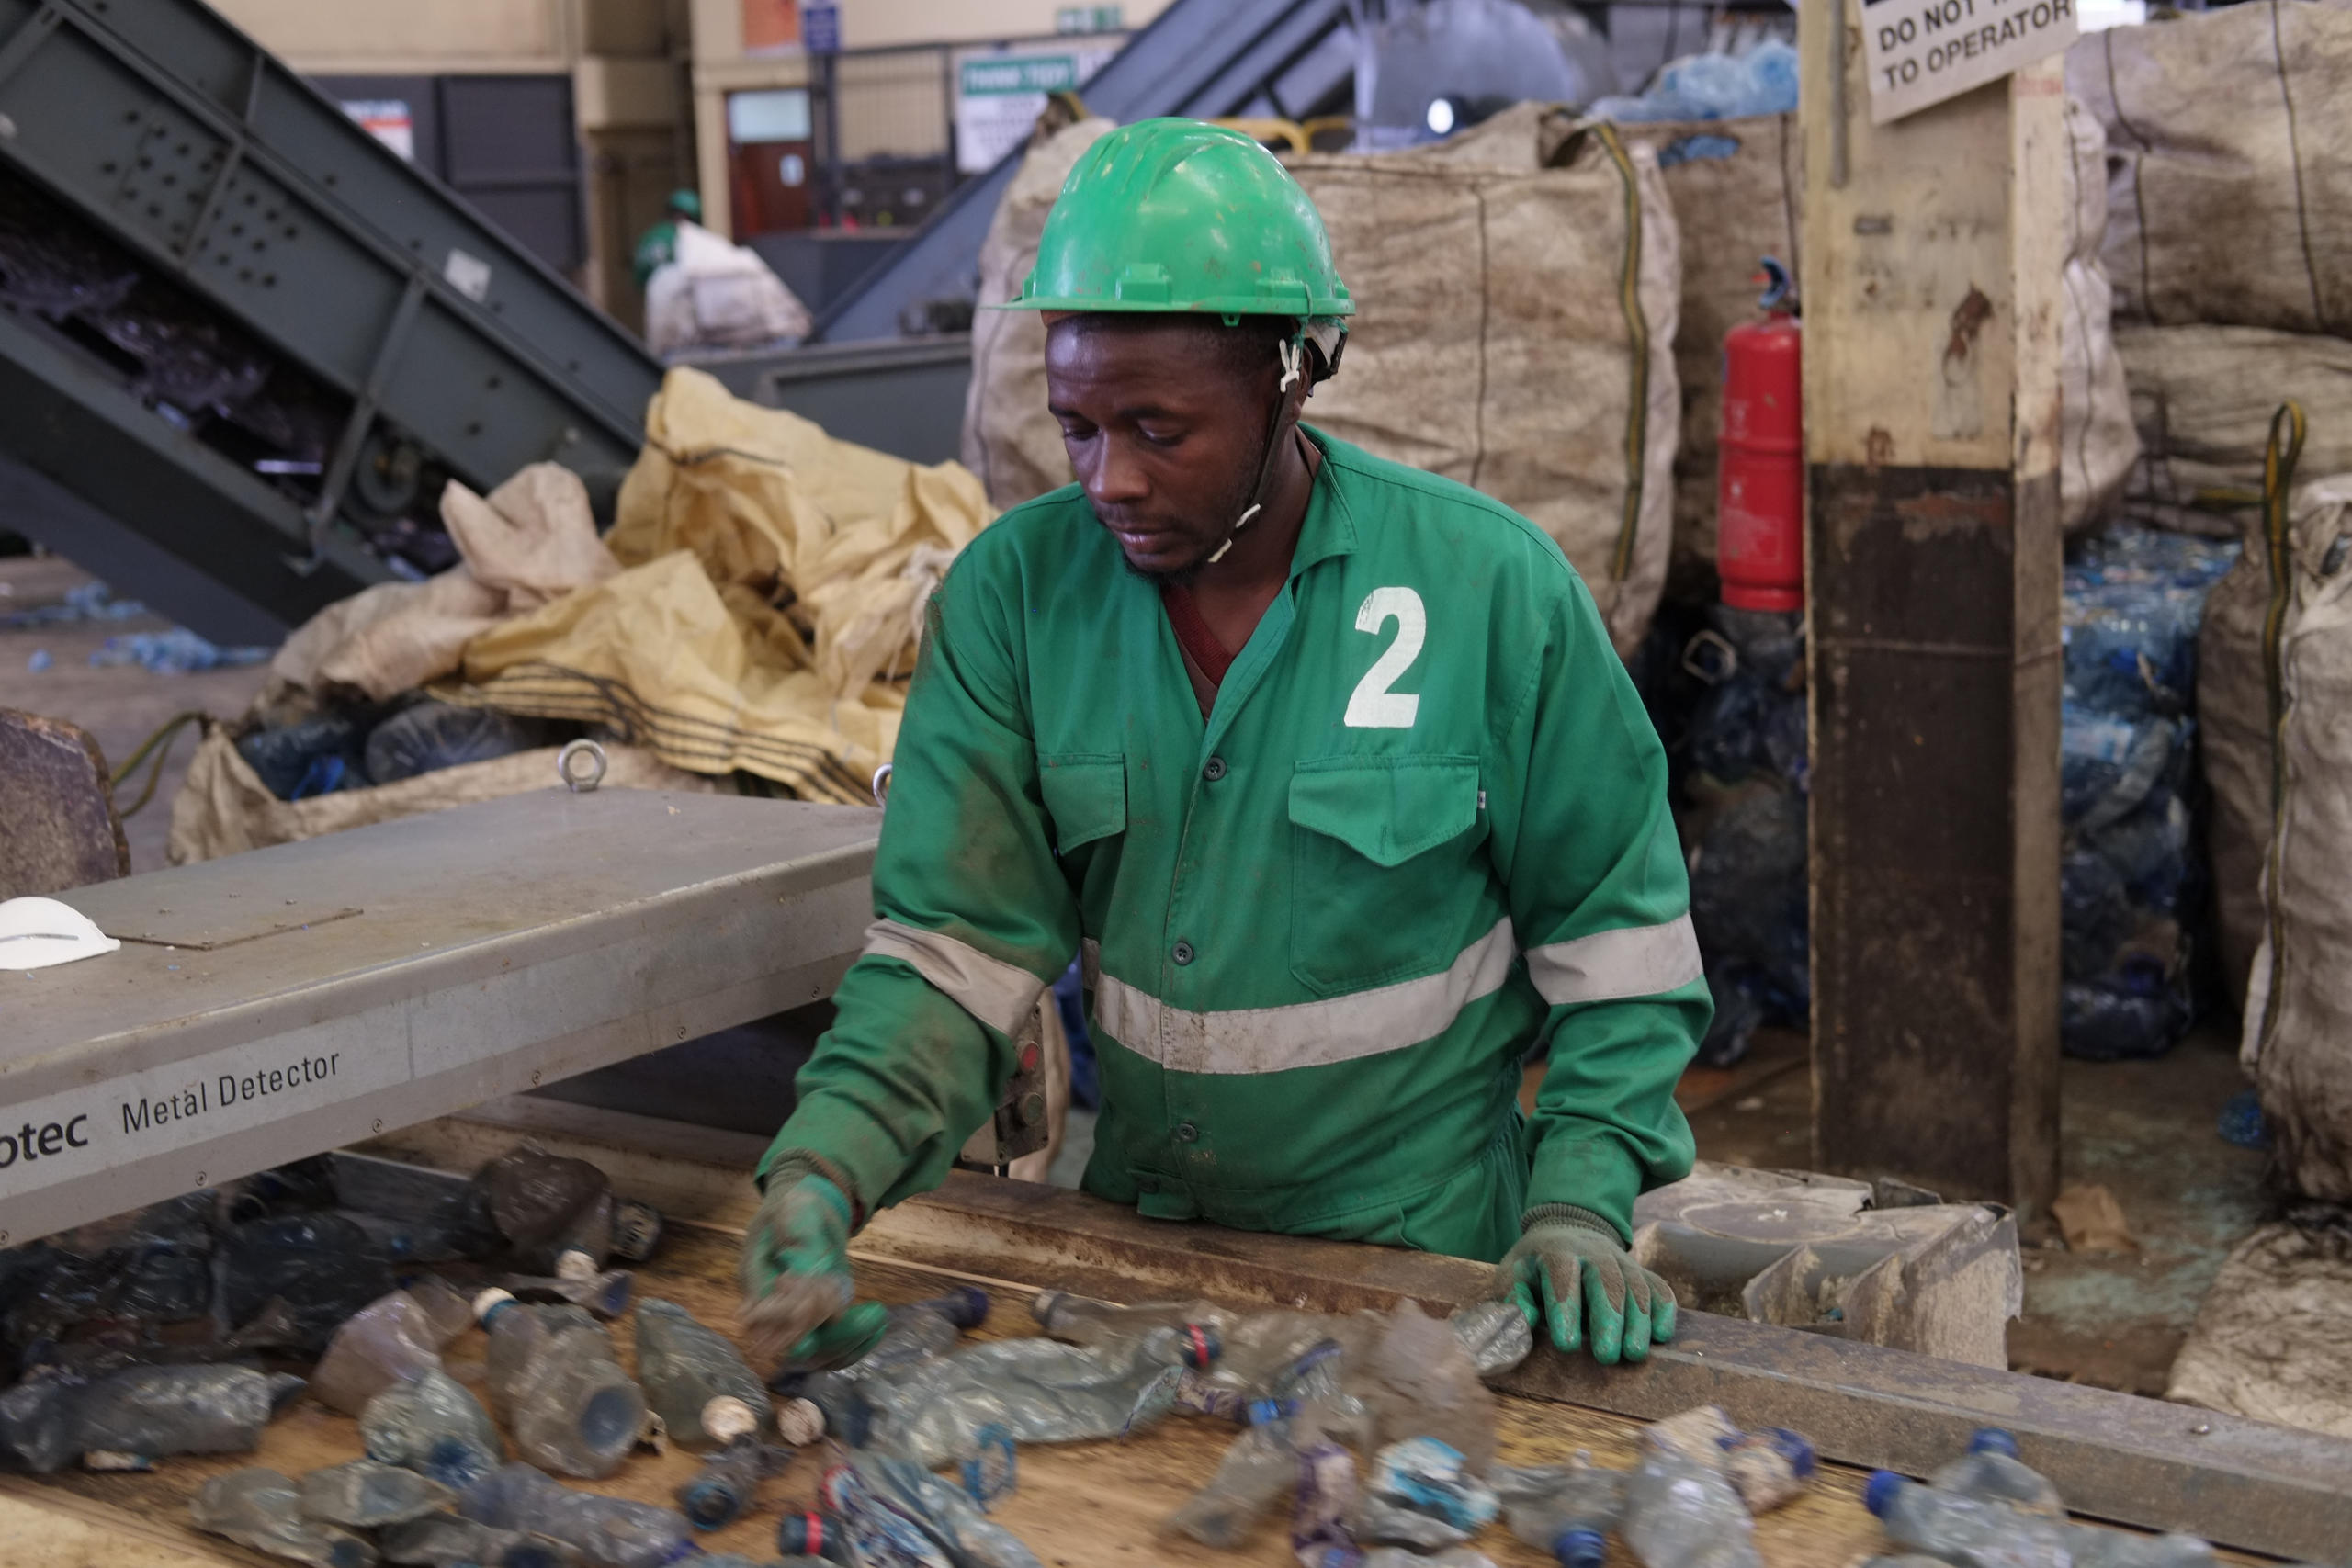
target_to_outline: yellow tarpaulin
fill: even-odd
[[[458,682],[435,694],[521,714],[602,723],[674,766],[701,773],[753,773],[812,799],[862,803],[894,743],[925,601],[954,557],[993,515],[974,477],[954,462],[927,468],[833,439],[804,418],[738,400],[705,372],[674,368],[648,411],[646,446],[621,491],[616,525],[605,542],[624,570],[484,631],[467,645]]]

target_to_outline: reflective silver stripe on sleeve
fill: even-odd
[[[864,953],[905,960],[927,981],[981,1022],[1008,1035],[1018,1034],[1035,1009],[1046,984],[1016,965],[994,958],[959,940],[885,919],[876,920],[867,930]]]
[[[1510,975],[1517,946],[1507,918],[1470,946],[1442,973],[1337,998],[1269,1008],[1203,1012],[1182,1010],[1102,971],[1098,947],[1089,942],[1084,956],[1098,1023],[1116,1043],[1173,1071],[1225,1075],[1265,1073],[1357,1059],[1415,1045],[1443,1033],[1468,1004],[1499,990]]]
[[[1704,966],[1688,914],[1663,924],[1608,931],[1527,950],[1526,957],[1530,976],[1541,997],[1554,1006],[1650,997],[1672,990],[1702,977]]]

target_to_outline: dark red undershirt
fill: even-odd
[[[1226,649],[1207,625],[1189,587],[1170,584],[1162,588],[1161,598],[1173,633],[1188,663],[1188,673],[1195,677],[1195,694],[1204,717],[1212,706],[1216,692],[1237,656]]]

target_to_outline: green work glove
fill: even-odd
[[[1606,1220],[1567,1204],[1543,1204],[1530,1210],[1523,1218],[1523,1235],[1498,1265],[1491,1292],[1495,1299],[1509,1299],[1521,1310],[1532,1328],[1547,1328],[1554,1346],[1565,1353],[1589,1347],[1594,1360],[1605,1365],[1645,1360],[1651,1343],[1673,1338],[1677,1302],[1666,1280],[1634,1263]]]
[[[853,1218],[850,1201],[840,1187],[808,1162],[786,1159],[770,1171],[760,1207],[746,1233],[738,1271],[745,1297],[740,1318],[756,1361],[772,1368],[781,1363],[804,1368],[842,1365],[860,1358],[878,1341],[888,1325],[887,1310],[875,1303],[854,1303],[854,1287],[845,1252]]]

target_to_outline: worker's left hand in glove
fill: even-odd
[[[739,1271],[745,1298],[739,1320],[749,1340],[753,1360],[763,1367],[809,1368],[847,1364],[871,1349],[887,1327],[887,1309],[874,1303],[856,1303],[845,1250],[852,1225],[852,1203],[842,1189],[809,1162],[786,1158],[770,1170],[761,1203],[745,1235]]]
[[[1566,1353],[1588,1348],[1595,1360],[1605,1365],[1645,1360],[1651,1343],[1672,1339],[1677,1304],[1671,1288],[1661,1278],[1634,1262],[1611,1224],[1589,1212],[1565,1204],[1544,1204],[1527,1212],[1522,1236],[1499,1263],[1490,1292],[1494,1298],[1510,1300],[1538,1332],[1546,1331],[1555,1348]]]

